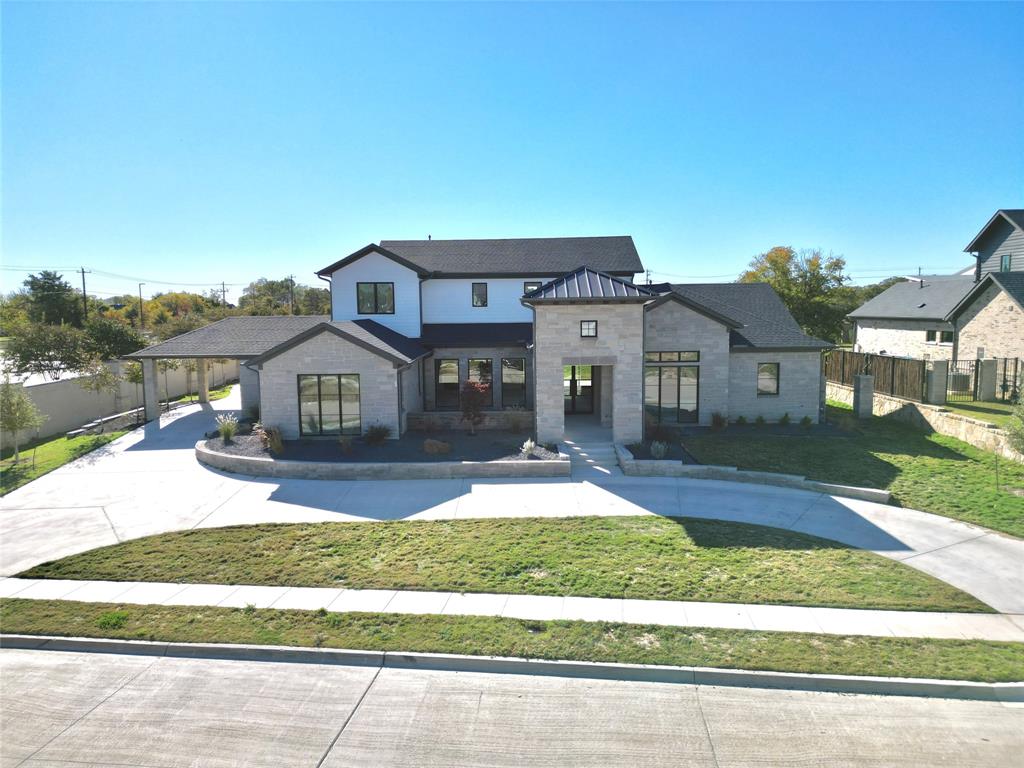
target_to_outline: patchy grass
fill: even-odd
[[[1010,424],[1013,416],[1014,404],[999,402],[948,402],[942,406],[955,413],[1004,427]]]
[[[128,541],[37,566],[20,575],[26,578],[55,578],[423,590],[759,603],[891,609],[986,611],[984,604],[946,583],[891,560],[827,540],[774,528],[719,521],[648,516],[260,525],[182,531]]]
[[[995,487],[996,456],[954,438],[934,433],[930,434],[890,419],[875,417],[868,421],[856,421],[847,406],[840,407],[829,401],[828,418],[849,432],[851,437],[744,435],[738,440],[727,432],[683,438],[685,446],[701,463],[731,465],[745,469],[800,474],[815,480],[891,490],[897,503],[1024,537],[1024,499],[1012,493],[1014,488],[1024,488],[1024,465],[999,459],[1001,490]]]
[[[5,445],[3,452],[3,458],[0,462],[0,495],[3,495],[126,434],[127,430],[116,430],[96,435],[82,435],[67,439],[62,435],[40,441],[34,441],[21,449],[19,464],[13,464],[13,450]]]
[[[341,648],[381,651],[429,652],[608,662],[693,666],[828,674],[871,675],[1004,682],[1024,680],[1024,643],[865,637],[697,628],[682,628],[600,622],[523,620],[491,617],[349,613],[314,611],[113,604],[7,599],[0,601],[0,622],[8,633],[112,638],[174,642],[233,643]]]
[[[227,397],[231,392],[233,384],[228,384],[219,388],[209,390],[209,401],[212,402]],[[198,402],[198,393],[188,393],[179,397],[169,401],[170,403],[189,402]]]

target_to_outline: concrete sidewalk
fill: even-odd
[[[1024,642],[1024,615],[868,610],[795,606],[552,596],[268,586],[24,579],[10,578],[0,581],[0,597],[139,604],[262,608],[396,613],[487,616],[540,620],[573,620],[619,622],[675,626],[891,637],[983,640]]]

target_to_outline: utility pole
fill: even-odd
[[[83,314],[83,320],[88,320],[88,307],[86,289],[86,284],[85,275],[87,272],[84,267],[80,267],[80,271],[82,279],[82,292]]]
[[[226,287],[224,282],[222,281],[221,293],[222,297],[222,305],[226,306]]]
[[[295,315],[294,308],[294,275],[291,273],[288,277],[289,283],[289,314]]]
[[[144,330],[144,310],[142,294],[142,286],[146,284],[141,282],[138,284],[139,296],[139,310],[140,330]]]

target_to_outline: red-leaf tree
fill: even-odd
[[[468,381],[463,384],[461,396],[462,420],[469,423],[471,436],[476,434],[476,427],[484,421],[483,409],[490,399],[490,383]]]

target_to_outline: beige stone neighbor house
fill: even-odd
[[[231,317],[132,354],[143,361],[147,389],[154,379],[157,358],[239,359],[243,408],[259,407],[261,422],[279,427],[286,438],[358,435],[377,423],[389,427],[394,438],[429,419],[440,426],[459,426],[461,389],[466,381],[485,383],[490,397],[484,427],[502,427],[512,419],[533,421],[539,442],[560,442],[570,421],[583,419],[609,427],[614,441],[636,442],[650,425],[710,424],[715,414],[725,418],[819,420],[823,405],[822,351],[831,345],[804,334],[768,284],[641,285],[633,278],[644,271],[631,236],[481,240],[384,241],[367,246],[316,272],[331,286],[332,314],[328,317]]]

